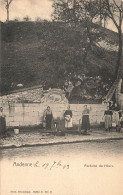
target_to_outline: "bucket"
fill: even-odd
[[[14,129],[14,132],[16,135],[19,134],[19,129]]]

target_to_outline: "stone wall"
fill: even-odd
[[[53,113],[54,119],[59,119],[57,118],[63,119],[63,117],[64,113],[67,108],[68,104],[59,104],[61,103],[55,104],[35,103],[8,103],[7,105],[7,103],[1,106],[3,106],[3,115],[7,116],[6,117],[6,123],[7,127],[24,126],[29,126],[38,125],[42,123],[43,121],[43,114],[48,105],[51,107]],[[88,104],[88,107],[91,108],[90,117],[91,126],[92,125],[97,125],[97,126],[101,123],[99,122],[103,122],[103,117],[106,106],[101,104]],[[74,125],[78,125],[81,118],[84,104],[71,104],[71,109],[73,113],[73,123]]]
[[[0,101],[4,102],[5,103],[9,101],[10,103],[11,101],[18,102],[40,102],[42,97],[43,97],[44,92],[42,87],[37,87],[35,88],[33,87],[31,88],[19,90],[16,93],[16,91],[8,95],[5,95],[0,97]]]
[[[66,97],[65,96],[65,92],[63,90],[59,89],[55,89],[55,88],[47,90],[42,90],[44,89],[40,86],[36,86],[34,87],[28,88],[15,91],[12,93],[7,95],[1,96],[0,97],[0,104],[4,104],[9,103],[11,104],[12,102],[19,103],[51,103],[68,103],[68,101]]]

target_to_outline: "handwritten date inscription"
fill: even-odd
[[[51,163],[45,162],[46,163],[41,163],[38,161],[34,162],[36,163],[31,163],[17,162],[13,162],[13,166],[16,167],[42,167],[43,169],[47,169],[51,170],[55,168],[68,169],[70,168],[69,164],[65,164],[60,161],[55,161]]]

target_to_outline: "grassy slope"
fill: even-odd
[[[113,75],[115,69],[116,59],[116,52],[107,52],[106,50],[97,48],[96,47],[93,53],[89,52],[87,59],[86,68],[83,64],[82,59],[82,45],[84,45],[84,39],[83,28],[76,28],[66,26],[62,24],[52,23],[19,22],[18,22],[11,22],[7,24],[3,23],[2,26],[3,53],[2,79],[3,83],[3,92],[10,90],[16,89],[16,83],[23,83],[25,87],[31,86],[44,83],[46,80],[48,84],[54,87],[54,80],[56,80],[57,85],[56,87],[62,85],[64,81],[64,69],[67,65],[67,69],[71,69],[72,66],[75,66],[75,70],[80,69],[85,73],[89,74],[90,76],[104,74],[108,76],[106,77]],[[103,39],[112,43],[117,43],[117,34],[113,32],[108,30],[100,29],[103,33]],[[9,89],[10,83],[13,83],[13,86]]]

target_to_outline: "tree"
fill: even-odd
[[[22,19],[27,22],[31,21],[31,18],[28,16],[26,16]]]
[[[70,22],[72,22],[77,23],[81,21],[85,18],[90,18],[94,19],[98,14],[99,16],[99,10],[100,12],[99,5],[100,5],[98,1],[98,0],[89,1],[81,0],[55,0],[53,3],[53,5],[54,11],[52,15],[52,19],[55,21]]]
[[[9,9],[11,4],[13,0],[2,0],[2,1],[5,5],[5,6],[7,13],[7,18],[6,20],[8,23],[9,19]]]
[[[35,18],[36,22],[42,22],[42,19],[39,17],[37,17]]]
[[[59,21],[64,22],[66,23],[71,21],[72,19],[71,15],[71,11],[69,7],[69,0],[66,1],[56,0],[54,2],[53,0],[53,5],[54,11],[52,15],[52,19],[55,21]]]
[[[122,57],[122,52],[123,52],[122,48],[123,44],[122,29],[123,13],[123,1],[121,0],[121,3],[118,4],[116,1],[117,0],[112,0],[112,2],[109,1],[111,0],[104,0],[104,6],[103,11],[104,9],[103,14],[105,15],[110,19],[112,20],[117,30],[118,34],[118,50],[116,66],[116,70],[115,72],[116,78],[118,78],[122,77],[123,72]],[[117,16],[117,20],[116,18]]]
[[[94,20],[99,17],[100,13],[100,1],[98,0],[92,0],[94,1],[89,0],[85,1],[86,0],[68,0],[64,1],[60,0],[55,0],[53,4],[54,11],[52,15],[52,19],[55,21],[66,22],[64,23],[74,24],[77,29],[77,25],[82,25],[80,26],[84,28],[84,35],[83,33],[84,38],[83,49],[82,47],[83,54],[83,58],[82,60],[84,64],[88,54],[88,52],[93,50],[93,47],[99,38],[100,37],[100,33],[98,30],[99,26],[95,25],[94,24]]]
[[[100,11],[99,18],[100,25],[101,27],[104,21],[104,27],[105,29],[107,18],[107,14],[105,14],[105,1],[103,0],[98,0],[99,2],[99,11],[100,9],[99,13]]]
[[[99,19],[101,25],[103,19],[104,21],[104,26],[107,18],[108,18],[112,20],[117,29],[119,42],[118,40],[118,53],[117,58],[115,75],[119,78],[123,74],[122,57],[122,51],[123,53],[122,47],[123,43],[122,36],[122,30],[123,10],[123,1],[121,0],[119,1],[122,2],[118,4],[115,0],[67,0],[61,1],[63,0],[55,0],[53,4],[54,10],[54,12],[52,16],[54,21],[60,21],[68,23],[72,23],[72,21],[75,25],[78,23],[85,27],[85,32],[87,36],[87,40],[86,43],[87,43],[83,49],[83,61],[85,61],[87,56],[88,52],[93,49],[93,45],[95,44],[99,37],[99,33],[95,32],[94,34],[93,29],[98,27],[96,25],[94,28],[95,19]],[[114,17],[118,16],[118,20]]]
[[[19,17],[15,17],[14,20],[16,22],[17,22],[21,19]]]

